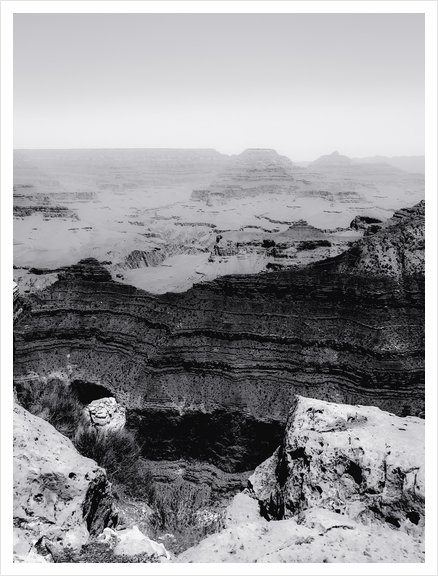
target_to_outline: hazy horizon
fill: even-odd
[[[100,150],[104,151],[119,150],[182,150],[188,151],[193,150],[212,150],[221,154],[229,156],[237,156],[247,150],[272,150],[283,156],[287,157],[294,163],[312,162],[320,157],[316,158],[292,158],[286,154],[281,154],[274,148],[247,148],[231,155],[212,147],[183,148],[165,147],[156,148],[148,147],[137,148],[131,147],[89,147],[87,148],[13,148],[14,152],[25,151],[71,151]],[[397,155],[391,156],[379,154],[375,154],[364,156],[351,156],[335,150],[320,155],[329,155],[336,151],[342,156],[346,156],[351,159],[356,158],[371,158],[376,157],[399,158],[415,158],[424,157],[424,154],[418,155]]]
[[[211,148],[228,155],[237,154],[248,148],[269,148],[298,162],[312,160],[336,150],[349,157],[425,155],[425,75],[424,14],[14,14],[14,149],[76,149]]]

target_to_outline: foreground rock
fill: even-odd
[[[98,541],[109,543],[113,551],[116,556],[134,556],[140,554],[145,554],[149,556],[156,556],[163,559],[170,560],[170,555],[163,544],[154,541],[150,539],[141,532],[136,525],[131,528],[122,530],[116,532],[110,528],[106,528],[98,538]]]
[[[186,551],[178,557],[177,562],[186,563],[330,563],[356,563],[392,562],[415,563],[424,562],[424,544],[419,538],[415,538],[403,532],[384,526],[367,526],[325,510],[314,510],[305,512],[299,523],[294,519],[269,522],[259,516],[257,503],[248,496],[240,493],[238,505],[244,509],[246,518],[242,517],[238,518],[224,530],[205,539],[198,545]],[[243,504],[245,497],[250,503]],[[251,509],[251,501],[255,507]]]
[[[178,557],[178,562],[424,562],[424,421],[414,417],[400,418],[372,407],[344,405],[298,397],[291,412],[283,443],[269,459],[259,466],[249,480],[250,490],[236,496],[228,511],[226,529],[210,537]]]
[[[14,562],[27,562],[44,561],[44,555],[50,550],[57,551],[68,546],[77,550],[88,541],[90,535],[97,535],[107,526],[116,525],[116,519],[110,487],[105,471],[92,460],[79,455],[72,443],[41,418],[32,415],[17,404],[14,408]]]
[[[299,397],[291,411],[283,443],[273,456],[262,464],[248,481],[266,516],[275,519],[289,518],[311,508],[322,508],[366,523],[378,521],[386,523],[409,532],[419,533],[424,526],[424,488],[425,482],[424,421],[414,417],[401,418],[374,407],[343,405]]]

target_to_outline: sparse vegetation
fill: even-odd
[[[223,516],[211,508],[211,488],[205,485],[196,486],[188,482],[182,481],[174,484],[157,486],[147,464],[141,457],[141,449],[133,433],[125,429],[117,429],[102,431],[91,426],[83,416],[84,405],[79,399],[76,390],[56,377],[45,383],[21,383],[16,386],[17,399],[25,409],[51,423],[58,431],[71,439],[80,454],[96,461],[98,465],[106,470],[109,480],[113,483],[115,492],[122,493],[128,498],[148,504],[154,511],[147,521],[155,536],[172,533],[172,540],[168,545],[174,553],[178,553],[196,544],[206,536],[223,528]],[[67,549],[54,562],[149,562],[154,561],[143,555],[133,556],[114,556],[107,544],[93,541],[82,548],[80,554]]]
[[[57,378],[52,378],[45,383],[23,382],[15,386],[18,402],[27,410],[31,413],[42,418],[50,423],[62,434],[73,440],[80,425],[83,419],[83,406],[79,401],[75,393],[61,380]]]
[[[110,544],[94,540],[84,545],[83,545],[80,551],[76,552],[68,548],[64,549],[62,553],[57,554],[53,554],[55,563],[158,563],[159,561],[156,555],[149,556],[147,553],[132,555],[115,555]]]
[[[217,532],[224,527],[223,514],[211,508],[211,490],[207,485],[195,486],[188,482],[182,481],[170,486],[165,486],[156,491],[153,503],[154,512],[150,519],[152,527],[157,534],[169,532],[173,534],[174,540],[170,547],[174,553],[178,554],[190,547],[195,545],[208,535]]]
[[[126,430],[109,430],[103,433],[93,428],[84,428],[77,433],[74,443],[80,453],[94,460],[107,471],[108,476],[111,481],[122,486],[128,495],[136,499],[144,500],[150,503],[154,495],[154,485],[151,473],[141,458],[140,448],[133,434]]]

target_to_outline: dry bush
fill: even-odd
[[[130,497],[150,502],[154,496],[154,483],[152,475],[140,456],[140,448],[133,434],[125,429],[101,431],[91,427],[79,429],[74,442],[75,446],[81,454],[94,460],[106,470],[109,479],[123,488]]]
[[[183,481],[170,486],[163,486],[157,489],[152,505],[154,512],[150,519],[151,525],[156,534],[173,533],[174,541],[169,545],[172,551],[177,554],[198,543],[208,535],[217,532],[224,527],[223,516],[210,512],[211,500],[211,488],[205,485],[197,486]],[[210,520],[204,520],[210,516]]]
[[[150,556],[144,553],[133,555],[115,555],[110,545],[108,543],[92,541],[82,546],[80,552],[75,552],[70,549],[65,549],[62,553],[54,555],[54,562],[57,563],[156,563],[159,561],[156,555]]]
[[[83,406],[78,399],[74,391],[66,384],[57,378],[53,378],[45,383],[24,382],[15,386],[18,402],[27,410],[34,415],[41,417],[52,425],[62,434],[71,439],[75,437],[76,432],[83,419]]]

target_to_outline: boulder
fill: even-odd
[[[253,493],[260,503],[263,514],[270,519],[299,518],[299,513],[312,508],[325,509],[363,523],[378,522],[419,534],[424,526],[424,489],[425,481],[424,420],[414,417],[399,417],[375,407],[357,406],[338,404],[298,396],[291,411],[283,442],[274,455],[257,468],[248,481]]]
[[[137,526],[133,526],[132,528],[115,532],[113,530],[111,535],[107,528],[108,537],[117,537],[117,543],[114,549],[114,555],[127,555],[131,556],[144,553],[148,554],[150,556],[154,555],[168,559],[170,559],[170,555],[163,544],[151,540],[140,531]]]
[[[97,535],[107,526],[115,525],[117,520],[114,510],[110,484],[107,479],[106,472],[93,461],[80,455],[70,440],[59,433],[52,425],[40,418],[32,415],[16,403],[14,407],[14,438],[13,445],[14,479],[13,509],[14,523],[14,561],[35,562],[35,555],[44,550],[60,550],[68,546],[77,550],[88,541],[90,535]],[[38,561],[44,561],[40,554]]]
[[[96,399],[88,405],[86,409],[86,413],[92,425],[98,429],[102,430],[106,430],[110,429],[114,430],[121,429],[125,426],[126,419],[125,408],[119,405],[114,397]]]
[[[249,488],[234,498],[226,512],[226,528],[206,538],[196,546],[178,555],[177,562],[186,563],[261,563],[376,563],[416,563],[425,561],[424,520],[424,420],[412,417],[401,418],[373,407],[338,404],[298,396],[291,411],[282,444],[268,459],[258,466],[248,482]]]

